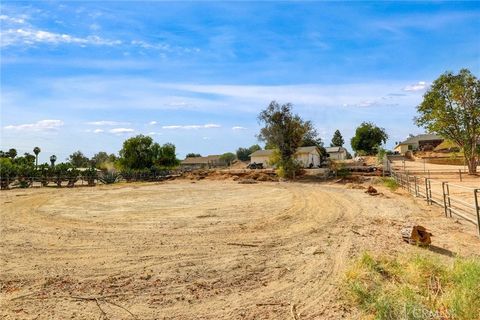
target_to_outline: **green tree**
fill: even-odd
[[[35,155],[35,166],[38,167],[38,156],[41,151],[42,150],[38,147],[35,147],[33,150],[33,151]]]
[[[450,72],[445,73],[435,80],[430,88],[425,94],[422,102],[417,108],[419,116],[415,118],[416,124],[457,143],[462,148],[465,159],[468,165],[469,174],[476,174],[477,170],[477,162],[480,157],[478,142],[480,138],[480,82],[468,69],[462,69],[457,75]]]
[[[338,129],[334,132],[330,146],[333,147],[343,147],[344,143],[344,141],[343,137]]]
[[[250,159],[250,155],[256,151],[261,150],[261,147],[257,144],[253,145],[248,148],[245,148],[241,147],[237,149],[236,154],[237,159],[241,160],[242,161],[249,161]]]
[[[226,162],[227,166],[230,166],[231,164],[236,158],[235,154],[228,152],[229,153],[225,153],[220,156],[220,161]]]
[[[115,154],[108,154],[107,152],[101,151],[100,151],[93,156],[90,161],[91,165],[96,168],[101,169],[107,169],[113,167],[114,163],[118,160]]]
[[[368,122],[364,122],[356,129],[355,136],[351,140],[351,145],[353,150],[357,153],[364,153],[368,155],[372,155],[376,154],[378,149],[381,145],[387,141],[388,136],[384,129],[376,126],[372,123]]]
[[[201,154],[197,153],[188,153],[186,156],[186,158],[195,157],[201,157]]]
[[[153,164],[153,154],[152,149],[153,141],[151,137],[142,135],[138,135],[128,139],[123,142],[123,146],[119,153],[120,155],[120,162],[124,168],[131,169],[139,169],[150,168]]]
[[[311,130],[307,132],[302,140],[300,145],[301,147],[316,146],[320,151],[320,155],[323,156],[327,154],[325,147],[324,149],[324,144],[321,138],[320,138],[316,129],[312,128]]]
[[[176,148],[174,144],[170,143],[166,143],[161,146],[157,143],[152,145],[152,149],[153,161],[155,165],[162,167],[168,167],[168,168],[177,166],[180,163],[176,157]]]
[[[89,158],[84,155],[81,151],[77,151],[73,153],[67,159],[67,161],[75,167],[80,168],[85,168],[90,167],[90,162]]]
[[[13,148],[12,148],[7,152],[7,156],[11,158],[12,160],[16,158],[15,157],[17,156],[17,150]]]
[[[265,125],[261,130],[258,139],[265,142],[268,145],[273,146],[278,150],[279,156],[278,166],[280,172],[284,173],[285,177],[290,178],[294,176],[298,168],[298,165],[294,158],[294,154],[302,142],[304,138],[309,136],[314,129],[310,121],[305,121],[301,119],[299,115],[292,113],[292,106],[290,103],[279,105],[276,101],[272,101],[268,107],[260,113],[258,120]]]

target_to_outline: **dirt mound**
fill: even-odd
[[[201,180],[203,179],[219,181],[224,180],[230,180],[237,181],[241,179],[259,181],[263,182],[270,181],[274,182],[278,181],[278,176],[273,172],[262,172],[258,171],[250,170],[239,172],[230,172],[222,170],[196,170],[194,171],[188,172],[183,175],[183,178],[193,180]]]

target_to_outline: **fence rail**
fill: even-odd
[[[451,217],[455,216],[465,220],[477,226],[479,238],[480,236],[480,188],[470,187],[456,184],[444,181],[440,181],[427,177],[420,177],[414,174],[418,172],[400,171],[394,169],[390,161],[386,159],[385,164],[385,170],[389,172],[391,177],[403,188],[407,190],[412,195],[419,198],[424,198],[429,205],[437,205],[443,208],[446,217]]]

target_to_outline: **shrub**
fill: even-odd
[[[100,178],[100,181],[105,184],[112,184],[118,182],[119,178],[119,174],[113,171],[108,171],[104,173],[103,174]]]
[[[89,187],[90,186],[94,186],[95,184],[95,180],[98,179],[98,175],[97,170],[93,167],[91,167],[84,171],[83,171],[82,176],[87,182]]]
[[[0,188],[3,189],[8,189],[10,184],[15,178],[17,174],[16,169],[16,168],[13,164],[11,159],[9,158],[2,157],[1,159],[0,157]]]
[[[386,319],[457,319],[462,320],[477,319],[480,312],[480,258],[465,259],[457,258],[452,266],[442,263],[436,257],[429,253],[409,255],[398,257],[374,257],[368,253],[364,253],[346,272],[344,281],[347,299],[362,310],[366,314],[381,320]]]

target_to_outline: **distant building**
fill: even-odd
[[[313,167],[319,167],[321,162],[320,150],[315,146],[311,146],[307,147],[302,147],[298,148],[295,154],[295,159],[301,163],[304,168]],[[260,150],[256,151],[250,155],[251,163],[262,163],[265,168],[271,167],[270,163],[270,158],[273,154],[274,150],[271,149],[267,150]]]
[[[220,160],[220,155],[208,155],[210,156],[202,157],[188,157],[184,160],[180,164],[182,168],[191,169],[203,169],[210,168],[221,167],[226,165],[225,162]]]
[[[430,150],[434,150],[434,148],[441,144],[445,140],[441,136],[434,134],[423,134],[415,136],[411,136],[403,142],[398,142],[393,150],[401,154],[405,154],[407,151]]]
[[[328,154],[330,159],[333,160],[343,160],[347,159],[347,156],[348,152],[345,148],[336,146],[337,147],[327,147],[326,150],[327,154]]]

